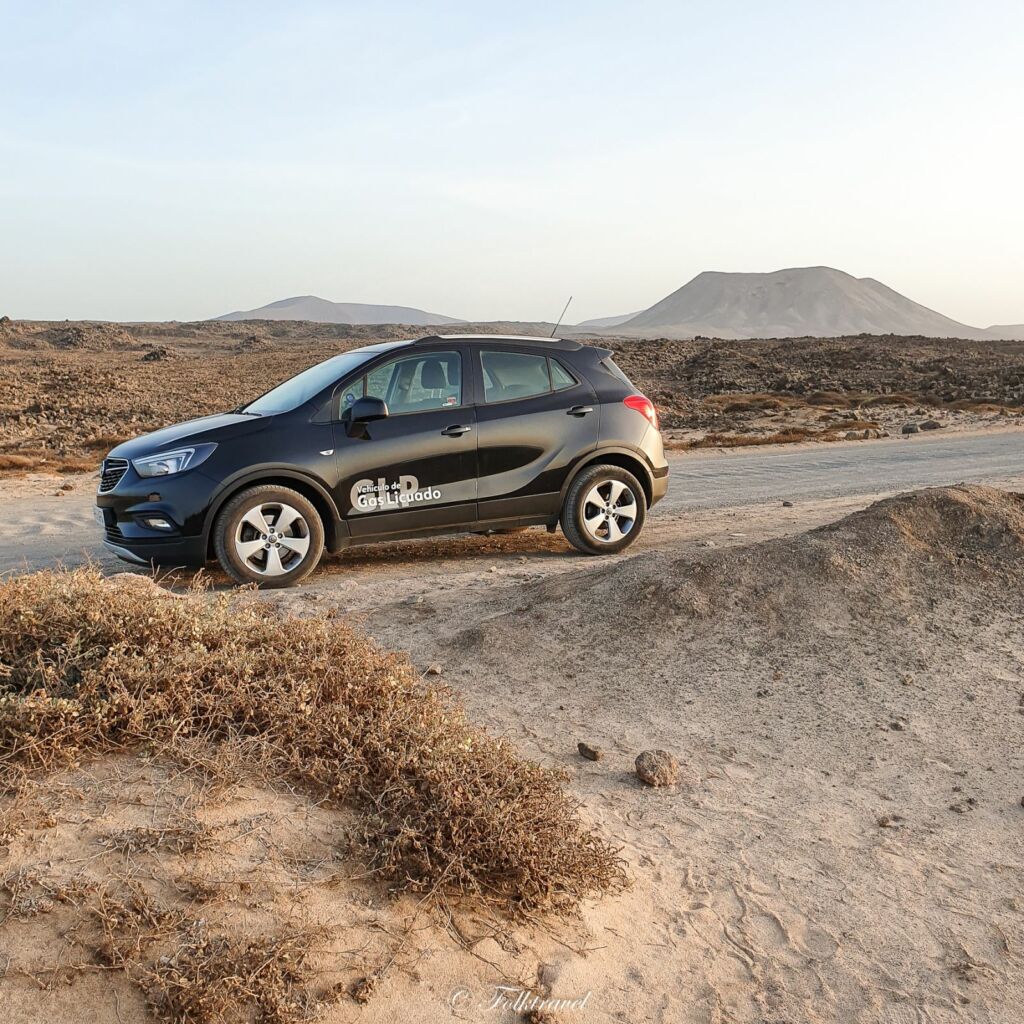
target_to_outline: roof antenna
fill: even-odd
[[[554,338],[555,334],[559,327],[572,300],[573,296],[571,294],[563,309],[549,337]]]

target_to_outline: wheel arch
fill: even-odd
[[[213,556],[214,524],[223,507],[235,496],[250,487],[266,485],[284,487],[300,493],[310,501],[320,516],[324,531],[325,549],[330,552],[339,550],[345,537],[344,528],[333,499],[328,491],[316,481],[305,475],[286,470],[269,470],[251,473],[230,482],[222,489],[211,503],[204,526],[204,543],[208,558]]]
[[[650,508],[653,498],[653,483],[651,471],[640,454],[623,448],[607,448],[593,451],[585,456],[566,480],[560,495],[560,508],[564,501],[569,489],[580,473],[595,464],[607,464],[617,466],[633,474],[639,481],[644,492],[646,506]]]

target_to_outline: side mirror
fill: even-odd
[[[368,439],[367,423],[389,417],[389,412],[386,403],[380,398],[367,396],[356,399],[351,406],[344,410],[341,417],[347,436],[362,439]]]
[[[389,411],[386,403],[380,398],[369,396],[357,398],[348,411],[347,419],[353,423],[365,423],[389,417]]]

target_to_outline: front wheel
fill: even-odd
[[[324,528],[317,510],[307,498],[292,489],[270,485],[260,485],[243,491],[230,500],[218,516],[214,530],[214,547],[218,560],[225,571],[238,583],[255,583],[267,589],[288,587],[308,576],[319,562],[324,546]]]
[[[561,515],[562,532],[574,547],[586,554],[611,554],[625,549],[637,538],[644,524],[646,515],[646,498],[640,483],[632,473],[618,466],[603,464],[590,467],[581,472],[572,483],[566,496]]]

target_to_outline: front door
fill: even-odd
[[[334,423],[335,447],[339,476],[335,499],[353,537],[382,536],[475,522],[477,488],[476,417],[464,384],[463,352],[458,348],[440,350],[421,350],[387,361],[345,386],[339,402],[341,413],[363,394],[380,398],[388,404],[388,417],[357,426],[341,421]]]

